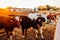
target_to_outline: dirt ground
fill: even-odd
[[[22,37],[22,33],[21,28],[15,28],[14,30],[15,34],[13,36],[13,40],[33,40],[37,40],[35,37],[35,32],[33,28],[33,30],[29,29],[28,29],[26,38],[24,39]],[[53,40],[54,36],[55,28],[56,30],[56,25],[45,24],[43,27],[43,32],[45,40]],[[5,30],[0,30],[0,40],[7,40],[7,35],[4,33],[2,32]],[[40,31],[38,29],[39,34],[38,32],[38,40],[41,40],[41,38]]]

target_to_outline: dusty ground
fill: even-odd
[[[22,38],[22,31],[21,31],[21,28],[18,29],[18,28],[16,28],[14,30],[16,36],[13,36],[13,40],[37,40],[35,37],[35,31],[34,30],[28,29],[26,38],[24,39]],[[43,26],[44,29],[43,29],[44,38],[45,38],[45,40],[53,40],[54,37],[54,32],[55,32],[55,25],[45,24],[45,26]],[[7,40],[7,36],[6,36],[7,35],[2,33],[2,30],[0,30],[0,40]],[[40,32],[38,33],[38,40],[41,40],[41,37],[40,37]],[[3,30],[4,31],[4,30]],[[39,30],[38,31],[39,31]],[[3,35],[2,34],[3,34]]]

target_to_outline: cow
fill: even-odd
[[[50,15],[47,15],[48,22],[51,23],[56,22],[56,15],[52,13],[48,14]]]
[[[38,21],[36,21],[38,25],[37,25],[40,31],[41,36],[42,40],[44,40],[43,32],[42,25],[46,23],[43,23],[46,21],[44,17],[39,16],[39,18],[38,16],[36,20]]]
[[[18,18],[18,16],[14,17],[8,16],[0,16],[0,29],[5,29],[5,31],[7,35],[8,40],[12,40],[12,32],[15,27],[20,28],[19,16]]]
[[[42,26],[42,22],[45,22],[45,19],[43,17],[39,17],[36,19],[33,18],[33,20],[31,19],[27,16],[20,16],[20,19],[22,19],[20,22],[20,23],[22,27],[22,33],[24,36],[23,37],[24,39],[27,34],[27,29],[31,27],[33,27],[35,29],[36,35],[36,39],[37,37],[37,32],[38,34],[37,30],[39,29],[38,25],[40,25],[40,28]],[[24,28],[25,30],[25,35],[24,32]]]
[[[27,29],[31,27],[32,20],[28,17],[26,16],[20,16],[20,21],[21,19],[20,23],[22,27],[22,33],[24,36],[24,30],[25,28],[27,32]]]

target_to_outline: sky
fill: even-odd
[[[21,8],[33,8],[39,6],[43,5],[41,6],[43,6],[48,4],[52,6],[55,6],[60,7],[60,0],[0,0],[0,8],[3,8],[8,6]]]

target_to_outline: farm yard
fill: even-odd
[[[30,29],[30,28],[27,30],[27,34],[26,37],[24,39],[22,38],[23,35],[22,35],[22,29],[21,28],[14,28],[13,34],[14,34],[12,40],[43,40],[41,38],[40,30],[38,29],[38,38],[37,39],[35,38],[36,34],[34,29]],[[42,27],[43,28],[43,35],[45,40],[53,40],[54,39],[55,29],[56,29],[56,24],[44,24]],[[5,14],[3,14],[4,12],[1,12],[1,14],[0,15],[5,15],[6,17],[7,15],[11,15],[12,13],[13,15],[20,15],[20,16],[23,15],[23,16],[26,16],[29,14],[28,12],[15,12],[14,10],[13,12],[6,12]],[[0,29],[0,40],[7,40],[7,36],[6,33],[4,29]],[[49,12],[60,13],[60,12],[57,12],[57,11],[39,11],[39,13],[43,13],[46,12],[47,15]],[[14,14],[13,13],[14,13]]]
[[[60,0],[0,0],[0,40],[60,40],[60,3],[59,5],[60,1]]]
[[[60,40],[60,0],[0,0],[0,40]]]

